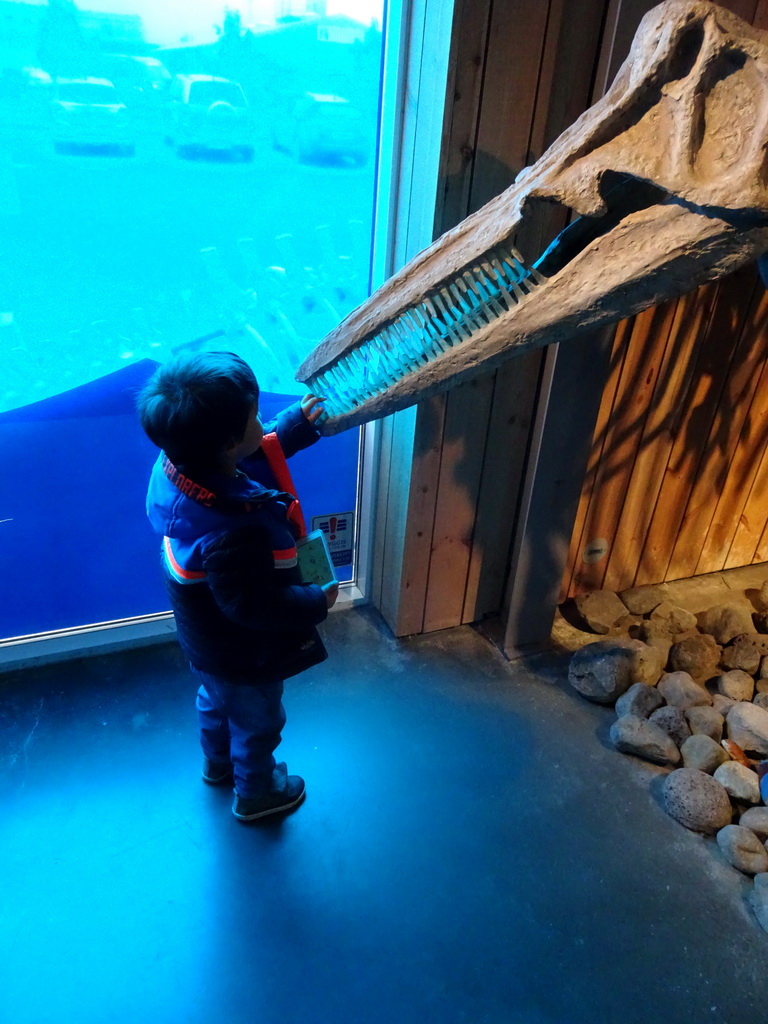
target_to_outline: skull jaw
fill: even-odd
[[[522,352],[578,337],[689,291],[700,284],[727,274],[768,249],[768,226],[744,230],[743,226],[671,202],[631,214],[610,232],[596,239],[552,278],[539,285],[525,301],[476,332],[471,338],[390,385],[388,389],[366,400],[348,412],[332,416],[317,424],[322,434],[331,435],[404,409],[422,400],[492,370]]]

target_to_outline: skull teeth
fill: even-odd
[[[306,382],[310,390],[325,397],[323,420],[348,413],[368,399],[380,393],[405,376],[471,339],[472,335],[524,300],[545,278],[536,268],[527,268],[518,252],[514,248],[498,247],[447,281],[417,305],[406,310],[376,334],[345,354],[335,363]]]

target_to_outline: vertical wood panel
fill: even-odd
[[[574,574],[580,563],[587,537],[590,505],[596,496],[599,472],[612,411],[618,388],[627,347],[625,341],[632,322],[625,321],[614,334],[608,378],[600,402],[591,452],[588,460],[584,483],[578,505],[559,602],[575,592]]]
[[[758,387],[739,446],[738,456],[728,477],[743,483],[743,492],[728,504],[731,487],[724,492],[723,501],[718,503],[718,512],[721,517],[716,521],[710,546],[721,553],[721,568],[733,568],[756,561],[755,552],[760,543],[768,512],[768,480],[766,476],[766,445],[765,426],[768,415],[768,368],[764,365],[758,381]],[[733,515],[734,507],[739,509],[738,518]],[[723,541],[716,547],[721,537]]]
[[[656,311],[649,310],[623,325],[627,349],[621,373],[617,395],[607,427],[602,459],[596,481],[596,489],[599,499],[588,512],[586,544],[601,539],[607,546],[607,551],[611,551],[626,493],[627,480],[631,473],[642,435],[642,418],[655,382],[655,375],[648,375],[647,346],[655,325]],[[600,589],[606,569],[606,560],[587,563],[583,561],[577,567],[574,574],[574,586],[579,591]]]
[[[398,636],[422,632],[431,554],[431,541],[436,505],[445,412],[443,395],[421,402],[416,411],[416,431],[412,463],[410,467],[405,453],[396,451],[394,457],[410,469],[411,479],[399,594],[396,632]]]
[[[768,0],[758,0],[758,1],[753,19],[753,25],[762,30],[768,30]]]
[[[473,536],[462,621],[472,622],[498,610],[501,606],[509,559],[512,530],[515,521],[534,409],[540,362],[539,353],[530,352],[510,361],[497,371]]]
[[[768,448],[763,453],[753,489],[756,493],[757,502],[763,501],[763,509],[766,510],[765,497],[768,492]],[[763,528],[763,532],[752,560],[755,562],[763,562],[768,561],[768,518]]]
[[[624,480],[625,498],[608,558],[602,582],[603,589],[623,590],[633,584],[637,566],[655,505],[658,486],[657,465],[666,463],[671,442],[669,428],[677,389],[686,369],[686,359],[682,359],[676,331],[683,306],[675,301],[642,315],[648,317],[643,329],[634,331],[631,344],[642,347],[641,366],[645,365],[648,403],[646,410],[638,409],[638,421],[642,428],[634,464]]]
[[[764,330],[756,331],[756,313],[765,290],[759,285],[759,295],[755,295],[755,270],[750,266],[748,279],[752,284],[752,298],[731,369],[725,384],[716,422],[716,430],[709,443],[710,462],[699,475],[699,493],[702,507],[706,507],[709,514],[706,532],[702,531],[702,543],[691,574],[697,574],[720,570],[724,567],[738,523],[748,496],[761,451],[755,452],[755,441],[765,439],[761,423],[754,423],[754,415],[764,415],[760,382],[767,351]],[[751,557],[762,529],[762,521],[758,532],[753,536]],[[677,566],[673,562],[672,571],[677,572]]]
[[[667,579],[683,578],[695,574],[701,544],[707,533],[715,507],[715,495],[727,472],[734,412],[729,403],[729,383],[735,383],[731,397],[735,398],[742,381],[739,375],[730,373],[739,353],[739,339],[754,285],[754,269],[748,267],[720,281],[714,315],[701,348],[702,357],[697,364],[697,372],[702,375],[701,385],[706,389],[700,401],[688,409],[681,437],[690,455],[698,453],[698,463],[691,457],[688,470],[690,489],[684,515],[677,528],[675,541],[665,575]]]
[[[500,2],[494,2],[490,24],[482,110],[478,126],[476,159],[469,206],[463,215],[479,208],[509,186],[529,160],[529,147],[539,82],[549,7],[549,2]]]
[[[470,209],[470,197],[477,153],[477,134],[483,83],[486,73],[487,43],[491,12],[491,0],[456,0],[444,131],[442,144],[443,164],[441,171],[441,181],[435,215],[435,233],[436,237],[465,218]]]
[[[664,580],[671,555],[690,495],[692,477],[700,462],[702,451],[702,424],[709,425],[716,396],[711,389],[711,374],[706,370],[717,350],[710,327],[718,292],[718,284],[710,284],[698,290],[691,299],[686,295],[686,304],[692,301],[693,307],[681,325],[681,329],[691,334],[696,341],[694,361],[687,388],[682,389],[678,403],[679,414],[672,428],[674,438],[668,462],[664,470],[656,504],[635,580],[637,585]],[[687,415],[686,410],[693,410],[693,416]]]
[[[487,430],[488,413],[494,380],[486,375],[452,390],[446,412],[429,568],[423,625],[423,631],[442,629],[461,622],[462,618],[482,464],[482,448]]]

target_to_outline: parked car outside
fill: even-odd
[[[347,99],[338,95],[307,92],[294,99],[278,112],[273,123],[273,147],[287,153],[302,163],[335,163],[362,167],[368,159],[371,142],[366,120],[360,110]]]
[[[51,104],[53,142],[57,152],[80,150],[118,153],[131,156],[135,150],[132,125],[127,109],[111,81],[102,78],[60,79],[54,83],[54,97]]]
[[[173,78],[172,74],[162,62],[154,57],[123,54],[104,54],[101,63],[105,75],[116,86],[129,109],[140,115],[148,115],[154,121],[167,102],[169,88]]]
[[[223,155],[248,161],[253,159],[255,127],[254,119],[241,85],[228,79],[206,75],[177,75],[171,84],[169,95],[167,142],[182,157],[193,157],[205,155]]]

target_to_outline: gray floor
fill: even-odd
[[[659,772],[609,750],[605,740],[613,713],[580,700],[564,683],[564,657],[553,654],[508,666],[473,630],[462,628],[398,643],[372,612],[334,615],[326,629],[332,660],[287,685],[288,724],[279,754],[307,778],[307,802],[284,821],[243,826],[230,814],[231,794],[200,782],[192,687],[175,647],[158,647],[5,676],[0,682],[0,762],[3,777],[0,846],[0,1021],[66,1024],[257,1022],[261,1024],[519,1024],[763,1023],[768,1017],[768,937],[754,922],[745,901],[750,883],[722,862],[713,843],[684,831],[658,807]]]

